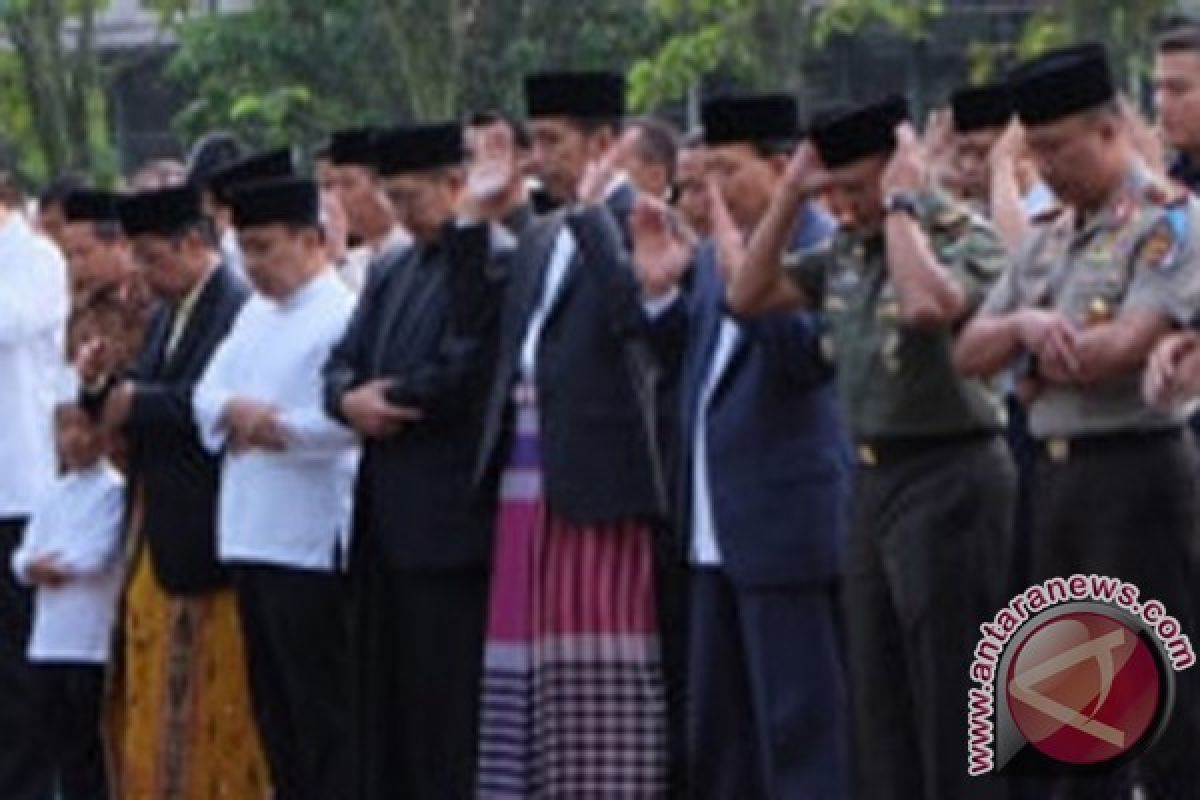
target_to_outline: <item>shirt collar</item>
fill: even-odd
[[[0,226],[0,247],[8,246],[30,233],[30,229],[28,223],[22,214],[16,211],[9,211],[7,217]]]
[[[311,300],[322,292],[325,283],[333,274],[331,269],[325,268],[311,277],[308,281],[298,287],[287,297],[276,304],[281,311],[290,311],[295,310],[305,305]]]
[[[176,308],[176,314],[182,316],[190,314],[198,301],[204,290],[211,281],[216,272],[220,267],[214,266],[206,273],[178,304]]]

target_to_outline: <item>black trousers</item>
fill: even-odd
[[[1182,433],[1138,438],[1122,438],[1083,449],[1074,447],[1065,460],[1054,461],[1041,452],[1036,466],[1034,580],[1094,573],[1134,583],[1141,589],[1140,600],[1159,599],[1195,645],[1200,639],[1200,618],[1197,614],[1200,542],[1197,535],[1196,454],[1189,434]],[[1071,798],[1127,798],[1133,786],[1142,785],[1148,798],[1192,798],[1200,796],[1200,668],[1175,673],[1176,698],[1172,716],[1161,739],[1145,753],[1117,771],[1098,777],[1064,776],[1043,786],[1042,797]]]
[[[747,589],[734,586],[720,569],[694,569],[692,580],[692,630],[689,670],[688,760],[692,798],[699,800],[838,800],[849,796],[849,728],[848,697],[836,617],[836,597],[833,585]]]
[[[474,797],[477,753],[479,701],[488,595],[488,576],[486,568],[404,569],[390,567],[380,558],[360,557],[352,570],[353,591],[352,656],[356,793],[348,796],[364,800],[463,800]]]
[[[856,797],[862,800],[937,800],[1001,797],[1007,789],[1000,777],[970,778],[967,773],[967,707],[970,661],[980,636],[979,625],[994,617],[1006,588],[1016,487],[1014,469],[1004,443],[998,438],[932,445],[875,466],[860,466],[856,478],[853,519],[844,587],[844,602],[854,724]]]
[[[50,766],[58,794],[45,795],[60,800],[104,800],[108,797],[106,772],[100,731],[105,669],[101,664],[39,663],[35,667],[41,711],[41,726],[44,733],[46,759]]]
[[[40,718],[38,681],[35,669],[28,664],[25,656],[32,625],[32,591],[17,582],[10,568],[12,554],[19,544],[27,519],[0,519],[0,797],[4,800],[46,800],[51,790],[51,769],[43,753],[41,733],[43,722]]]
[[[350,739],[348,711],[347,632],[343,579],[334,573],[244,564],[232,570],[245,644],[252,705],[278,800],[339,800],[347,796]]]

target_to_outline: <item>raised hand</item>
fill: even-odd
[[[828,189],[832,181],[832,177],[822,163],[814,146],[807,139],[798,145],[784,172],[785,185],[807,198],[821,194]]]
[[[468,169],[462,211],[471,216],[486,216],[499,203],[503,201],[516,176],[517,164],[515,144],[511,130],[507,125],[493,125],[481,130],[467,130],[467,135],[472,155]]]
[[[994,172],[998,169],[1015,169],[1016,164],[1026,150],[1024,130],[1019,121],[1014,120],[992,147],[989,153],[989,168]]]
[[[1142,115],[1126,97],[1120,97],[1119,104],[1122,120],[1135,150],[1142,158],[1151,171],[1161,176],[1165,176],[1167,172],[1164,141],[1159,133],[1146,121]]]
[[[924,132],[921,138],[922,146],[927,156],[930,173],[943,185],[952,185],[956,180],[955,154],[957,147],[952,114],[948,109],[935,109],[929,113]]]
[[[645,296],[655,298],[663,297],[676,287],[691,264],[692,251],[672,218],[672,212],[664,202],[658,199],[642,195],[638,198],[630,218],[630,230],[633,242],[633,257],[635,268]]]
[[[87,340],[77,351],[74,365],[79,376],[80,381],[83,386],[95,386],[109,375],[114,359],[111,345],[104,339],[98,337]]]
[[[603,201],[605,192],[635,148],[640,134],[637,129],[631,128],[626,130],[613,146],[599,159],[589,162],[579,185],[577,195],[579,202],[583,204],[594,204]]]
[[[715,180],[710,177],[706,184],[709,200],[712,231],[711,235],[716,250],[718,270],[723,279],[727,282],[731,281],[741,268],[746,258],[746,243],[742,234],[731,214],[720,189]]]
[[[885,197],[895,192],[918,192],[927,185],[929,173],[927,156],[923,147],[910,123],[904,122],[896,128],[896,149],[881,177],[881,188]]]

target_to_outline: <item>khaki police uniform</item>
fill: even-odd
[[[1033,505],[1032,580],[1090,572],[1138,584],[1143,601],[1157,597],[1193,638],[1200,632],[1194,608],[1197,571],[1195,452],[1182,410],[1164,411],[1148,406],[1141,395],[1143,368],[1091,385],[1060,385],[1042,380],[1032,359],[1025,368],[1031,430],[1037,442]],[[1162,187],[1140,164],[1131,171],[1123,187],[1105,208],[1087,217],[1067,209],[1053,209],[1035,219],[1035,232],[1019,259],[992,291],[981,313],[1003,315],[1030,308],[1060,311],[1080,332],[1137,313],[1151,312],[1185,326],[1199,309],[1200,265],[1194,243],[1200,206],[1186,194]],[[1060,796],[1111,796],[1141,782],[1150,797],[1196,797],[1200,780],[1193,748],[1200,737],[1194,680],[1187,672],[1177,675],[1179,691],[1173,718],[1163,740],[1115,776],[1085,780],[1073,776]]]

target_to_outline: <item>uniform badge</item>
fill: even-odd
[[[1139,249],[1137,259],[1140,266],[1155,270],[1160,269],[1167,265],[1175,251],[1178,240],[1170,224],[1165,220],[1156,226],[1143,241]]]
[[[1111,305],[1108,300],[1102,297],[1094,297],[1089,303],[1087,308],[1086,321],[1088,326],[1098,325],[1109,322],[1113,319],[1113,310]]]

